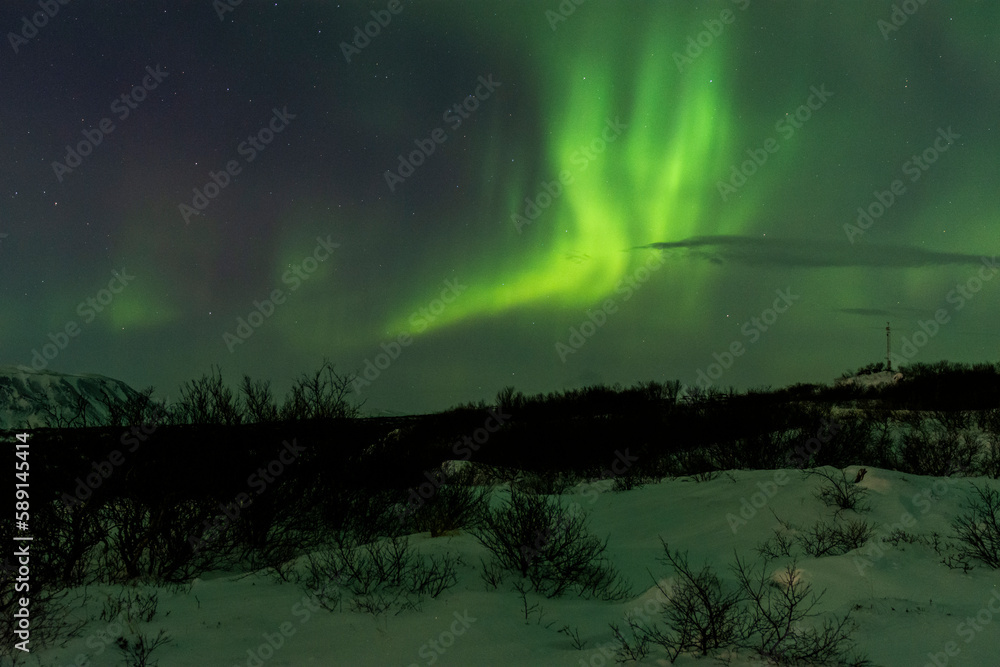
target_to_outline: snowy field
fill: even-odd
[[[158,592],[156,612],[150,621],[108,616],[108,599],[121,595],[121,587],[91,586],[86,589],[86,627],[63,647],[43,649],[19,657],[15,664],[51,667],[127,664],[114,641],[121,633],[141,633],[153,638],[163,629],[172,641],[154,651],[148,665],[244,667],[471,665],[599,666],[615,664],[616,645],[609,624],[622,624],[626,612],[656,622],[665,602],[653,577],[669,589],[674,573],[663,562],[662,537],[675,549],[688,551],[694,570],[709,562],[728,587],[736,583],[730,567],[735,550],[742,558],[757,559],[756,547],[779,531],[791,539],[818,521],[833,521],[835,509],[823,504],[816,492],[828,482],[818,476],[791,470],[726,472],[704,482],[682,477],[623,492],[612,492],[610,479],[559,496],[565,504],[579,503],[589,514],[592,535],[609,538],[608,556],[631,583],[633,599],[610,603],[569,594],[552,600],[529,592],[525,599],[508,585],[490,590],[480,574],[488,552],[472,535],[461,533],[431,538],[427,532],[410,537],[421,553],[461,555],[458,583],[436,598],[421,599],[418,608],[378,615],[348,610],[330,611],[315,606],[316,597],[301,585],[277,582],[272,575],[215,572],[178,589],[138,587],[137,592]],[[875,525],[875,536],[863,547],[839,556],[810,557],[793,547],[802,579],[824,593],[819,610],[853,615],[857,648],[878,666],[996,665],[1000,632],[1000,572],[978,563],[971,571],[949,568],[931,545],[936,538],[945,555],[953,532],[950,522],[965,511],[972,481],[1000,490],[997,480],[923,477],[871,468],[858,485],[866,489],[870,512],[841,512],[840,520],[862,518]],[[663,650],[654,646],[639,665],[671,665]],[[766,664],[750,655],[731,656],[734,667]],[[674,664],[715,664],[683,655]],[[776,576],[792,558],[771,561]],[[907,532],[906,539],[886,540],[895,528]],[[497,490],[493,501],[500,502],[507,491]],[[858,468],[845,470],[852,482]]]

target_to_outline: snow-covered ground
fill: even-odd
[[[610,622],[620,623],[628,610],[655,620],[663,603],[650,574],[665,581],[674,574],[662,562],[661,536],[674,548],[690,551],[690,565],[699,569],[707,560],[729,585],[734,551],[755,559],[755,547],[773,534],[780,520],[802,530],[820,520],[832,521],[834,512],[815,496],[824,479],[792,471],[738,471],[700,482],[687,478],[669,480],[621,493],[612,492],[607,480],[562,496],[565,504],[580,503],[589,513],[592,534],[609,538],[609,555],[631,582],[635,597],[627,602],[605,602],[568,595],[554,600],[529,594],[528,604],[539,605],[526,621],[522,596],[510,590],[489,590],[479,573],[487,551],[468,533],[431,538],[427,533],[412,536],[412,543],[424,554],[451,552],[462,556],[458,584],[435,599],[423,599],[419,609],[381,615],[316,609],[313,597],[302,586],[277,582],[264,575],[210,574],[179,590],[159,589],[158,612],[150,622],[138,622],[133,630],[153,637],[162,628],[173,640],[152,655],[160,666],[288,667],[342,665],[463,665],[597,666],[614,664]],[[935,665],[989,666],[1000,664],[1000,571],[980,565],[968,573],[945,566],[932,547],[919,543],[877,544],[874,539],[861,549],[836,557],[797,557],[801,576],[825,593],[820,609],[843,614],[851,610],[858,625],[854,633],[859,648],[877,665],[916,667]],[[952,535],[951,520],[963,512],[972,480],[1000,490],[1000,481],[923,477],[870,468],[859,485],[867,489],[871,511],[858,515],[846,511],[842,518],[864,518],[878,526],[876,535],[887,535],[896,526],[918,536]],[[120,620],[99,620],[108,594],[119,594],[121,587],[89,586],[86,628],[62,648],[40,649],[18,664],[47,666],[125,665],[114,640],[121,632]],[[664,654],[654,648],[641,665],[668,665]],[[734,667],[763,664],[748,657],[733,660]],[[576,648],[563,626],[578,634],[584,648]],[[777,572],[791,559],[779,559],[770,565]],[[694,657],[681,657],[676,665],[695,664]],[[853,481],[857,467],[845,471]]]

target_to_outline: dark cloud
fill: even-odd
[[[929,312],[925,309],[900,307],[886,309],[876,308],[841,308],[834,310],[837,312],[852,315],[863,316],[900,317],[925,316]]]
[[[894,268],[920,268],[955,265],[979,265],[985,255],[936,251],[904,245],[854,245],[828,240],[787,239],[733,235],[694,236],[681,241],[652,243],[639,248],[668,250],[678,255],[718,263],[732,262],[752,266],[772,266],[829,268],[863,267]]]
[[[861,308],[842,308],[837,310],[837,312],[854,315],[865,316],[891,316],[892,312],[885,309]]]

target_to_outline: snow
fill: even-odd
[[[682,477],[623,492],[611,492],[611,480],[579,487],[560,497],[567,504],[578,503],[589,513],[592,533],[609,539],[609,556],[631,582],[634,598],[614,604],[570,595],[553,600],[530,594],[527,603],[541,606],[526,622],[521,595],[509,589],[489,590],[479,574],[486,551],[470,534],[461,533],[432,538],[425,532],[410,539],[423,554],[456,553],[462,557],[458,584],[435,599],[423,599],[418,609],[375,616],[359,612],[317,610],[303,584],[279,583],[264,574],[212,572],[179,589],[160,588],[158,614],[135,628],[151,636],[166,629],[173,641],[152,654],[161,667],[204,665],[260,667],[424,665],[537,665],[546,667],[615,664],[601,650],[614,645],[609,627],[631,609],[654,621],[663,602],[652,577],[668,582],[673,574],[662,562],[661,536],[674,548],[689,551],[691,565],[698,568],[706,562],[731,586],[733,554],[756,559],[755,546],[769,537],[782,520],[802,530],[820,520],[832,521],[834,512],[815,496],[824,479],[795,470],[727,472],[705,482]],[[1000,618],[1000,573],[981,564],[968,573],[946,567],[931,547],[918,543],[883,544],[881,553],[869,548],[876,542],[842,556],[797,559],[797,574],[825,593],[820,608],[824,611],[855,614],[857,646],[876,664],[888,666],[959,665],[996,665]],[[1000,489],[997,480],[923,477],[869,467],[860,485],[868,490],[869,513],[843,512],[842,519],[863,518],[878,525],[878,534],[887,534],[896,524],[919,536],[951,535],[950,520],[962,513],[972,481]],[[90,620],[80,634],[61,648],[36,648],[22,664],[44,666],[123,664],[115,644],[115,623],[99,619],[106,598],[122,587],[90,586],[83,613]],[[586,647],[577,651],[561,627],[576,629]],[[641,665],[668,665],[666,658],[654,649]],[[782,558],[769,564],[777,578],[790,558]],[[762,664],[746,656],[733,659],[734,667]],[[677,665],[711,664],[682,655]],[[844,470],[853,481],[858,466]]]
[[[865,387],[875,387],[890,384],[895,384],[903,379],[902,373],[889,371],[882,371],[878,372],[858,375],[841,379],[836,382],[837,385],[855,385]]]
[[[76,402],[81,396],[87,402],[88,424],[101,423],[108,415],[102,404],[103,392],[120,399],[126,399],[137,395],[136,391],[123,382],[97,374],[69,374],[52,371],[38,371],[26,366],[0,366],[0,430],[9,430],[50,426],[46,408],[52,410],[65,419],[71,419],[76,413]]]

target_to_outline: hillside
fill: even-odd
[[[729,568],[735,552],[753,561],[756,546],[783,530],[793,541],[815,523],[863,519],[878,528],[866,547],[842,554],[812,557],[793,546],[799,576],[817,592],[826,591],[816,612],[853,615],[857,647],[877,665],[896,667],[935,664],[928,656],[951,650],[958,665],[995,665],[995,628],[1000,601],[1000,573],[980,564],[969,572],[945,566],[932,544],[938,539],[947,544],[951,520],[962,513],[972,481],[1000,489],[998,481],[925,477],[871,468],[861,484],[872,510],[838,517],[815,496],[824,480],[798,471],[738,471],[699,482],[689,477],[663,481],[625,492],[612,492],[612,480],[577,485],[559,498],[566,507],[577,502],[590,514],[592,534],[610,538],[608,551],[613,564],[632,582],[630,599],[609,603],[570,594],[552,600],[530,592],[524,600],[511,586],[515,577],[493,590],[483,581],[480,561],[490,554],[465,530],[432,539],[427,532],[410,536],[420,554],[461,556],[456,584],[436,598],[423,597],[414,608],[377,614],[350,610],[347,600],[333,612],[316,606],[317,597],[305,583],[280,583],[266,573],[210,572],[182,587],[89,586],[83,630],[62,648],[42,649],[23,665],[123,664],[112,638],[137,632],[152,638],[162,628],[174,640],[152,653],[162,667],[213,665],[260,667],[427,665],[536,665],[540,667],[616,664],[606,654],[616,649],[609,623],[622,624],[625,613],[637,610],[651,622],[662,622],[663,603],[652,577],[674,586],[676,574],[662,564],[661,537],[674,548],[690,552],[690,564],[697,570],[708,562],[728,589],[736,584]],[[154,618],[127,626],[125,612],[107,613],[124,594],[146,597],[157,592]],[[666,665],[663,650],[653,647],[641,665]],[[780,557],[768,564],[767,574],[780,572],[794,557]],[[763,664],[744,654],[730,664],[737,667]],[[494,506],[509,495],[503,488],[494,491]],[[688,655],[673,664],[703,664]],[[308,559],[301,557],[297,571],[306,576]],[[759,497],[762,489],[775,491],[764,503]],[[579,645],[563,631],[564,626],[579,637]],[[853,480],[857,467],[845,470]]]
[[[996,367],[912,366],[902,381],[879,387],[799,385],[775,391],[709,392],[678,398],[679,383],[587,388],[543,396],[503,389],[494,404],[466,404],[442,414],[357,419],[336,390],[347,382],[326,365],[317,374],[302,377],[281,410],[266,386],[245,381],[237,393],[227,392],[219,374],[188,385],[161,422],[141,399],[103,425],[77,424],[114,380],[23,374],[9,391],[57,406],[44,414],[74,426],[30,429],[16,446],[19,459],[29,460],[33,651],[16,665],[381,665],[611,665],[630,644],[641,665],[694,664],[691,635],[675,661],[654,640],[639,651],[637,638],[698,597],[685,592],[677,554],[690,553],[690,570],[720,595],[737,590],[736,557],[753,570],[767,599],[797,599],[780,575],[789,566],[794,584],[827,591],[808,617],[795,616],[778,642],[754,646],[763,625],[753,624],[708,653],[738,667],[761,666],[760,654],[781,658],[777,664],[831,666],[989,664],[993,644],[983,640],[1000,610],[1000,384]],[[0,629],[11,636],[16,572],[8,567],[0,578]],[[786,654],[817,638],[810,628],[833,634],[816,658],[791,660]],[[735,603],[743,620],[754,615],[745,595]],[[842,653],[852,641],[871,664]],[[121,652],[153,654],[147,662],[124,660]],[[641,611],[640,626],[628,627],[624,615]],[[0,538],[14,540],[15,525],[7,522]],[[844,505],[831,490],[861,497]],[[616,639],[611,622],[626,632]]]
[[[51,371],[36,371],[28,367],[0,366],[0,430],[7,430],[51,426],[84,425],[98,423],[107,418],[108,413],[103,403],[107,396],[123,401],[137,397],[138,393],[122,381],[96,374],[73,375]]]

